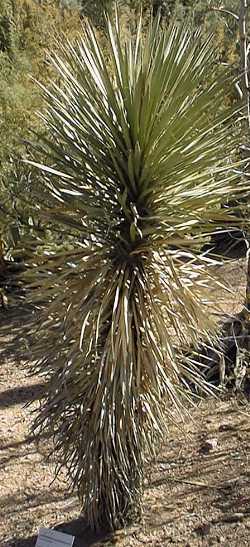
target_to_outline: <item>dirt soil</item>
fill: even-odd
[[[192,411],[192,417],[181,431],[172,426],[159,454],[147,475],[143,504],[143,516],[141,522],[112,536],[92,533],[87,530],[84,520],[79,514],[79,505],[76,497],[70,491],[64,476],[53,481],[53,465],[47,461],[48,442],[45,438],[38,446],[29,435],[29,426],[31,422],[31,407],[24,406],[32,399],[38,397],[42,389],[41,378],[28,376],[28,370],[23,368],[14,358],[4,354],[4,345],[13,325],[13,314],[2,312],[0,324],[2,351],[0,387],[0,547],[31,547],[35,545],[39,527],[53,528],[76,536],[74,547],[113,545],[121,547],[159,546],[178,545],[187,547],[217,545],[240,547],[250,545],[250,441],[249,404],[243,397],[225,396],[224,400],[205,400]],[[231,272],[239,287],[239,272]],[[232,303],[236,311],[240,301],[236,298]]]

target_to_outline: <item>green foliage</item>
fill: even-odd
[[[93,24],[97,27],[103,28],[105,24],[105,14],[111,11],[114,3],[113,0],[92,0],[91,2],[88,0],[81,0],[81,11],[83,15],[91,20]]]
[[[37,198],[39,216],[60,229],[72,232],[68,252],[47,251],[32,257],[26,279],[31,290],[30,297],[38,312],[31,330],[34,370],[46,376],[46,390],[35,424],[38,431],[48,431],[53,437],[60,463],[66,466],[82,501],[89,522],[93,527],[105,523],[114,528],[122,524],[140,507],[144,458],[154,453],[155,443],[165,433],[166,421],[176,409],[182,414],[183,402],[190,399],[189,382],[205,392],[208,388],[197,365],[187,357],[184,350],[191,345],[197,348],[201,340],[212,343],[216,326],[215,309],[218,314],[217,292],[208,293],[209,284],[217,285],[212,273],[215,264],[199,251],[209,235],[227,226],[236,227],[240,221],[233,209],[220,207],[222,203],[249,189],[245,181],[239,180],[234,159],[239,138],[233,112],[221,109],[225,89],[231,82],[216,78],[215,59],[210,40],[204,41],[185,26],[171,25],[167,31],[157,18],[145,35],[139,23],[136,35],[123,44],[118,26],[108,25],[107,34],[111,72],[107,68],[107,59],[91,26],[87,26],[82,38],[74,47],[66,42],[53,57],[53,63],[61,79],[61,87],[56,84],[43,92],[47,103],[46,126],[49,135],[40,142],[38,152],[47,162],[36,164],[44,176]]]
[[[10,57],[13,57],[16,47],[16,29],[15,25],[14,16],[13,4],[12,0],[1,0],[0,5],[0,52],[7,52]]]
[[[27,155],[27,147],[24,141],[30,138],[30,130],[35,131],[39,134],[41,130],[41,124],[36,112],[42,109],[42,100],[40,91],[34,79],[39,77],[40,81],[44,83],[49,81],[51,69],[49,64],[47,48],[56,49],[56,27],[61,29],[69,37],[73,39],[81,27],[79,10],[67,10],[67,14],[52,2],[44,2],[41,7],[35,0],[0,0],[0,127],[1,137],[0,160],[0,188],[2,211],[0,218],[0,237],[5,243],[5,252],[9,250],[12,239],[13,223],[20,234],[30,227],[24,219],[23,210],[27,212],[27,218],[34,218],[35,212],[32,205],[33,201],[26,193],[30,178],[30,169],[22,168],[22,175],[18,179],[17,174],[20,170],[20,157]],[[16,206],[20,200],[20,196],[27,200],[26,205]]]
[[[39,127],[38,119],[35,113],[42,105],[39,89],[31,79],[39,77],[42,82],[47,82],[50,76],[50,69],[46,52],[47,48],[53,49],[55,44],[56,26],[72,38],[80,27],[79,12],[67,14],[67,22],[62,12],[52,4],[46,3],[41,7],[33,0],[13,0],[6,2],[1,0],[0,7],[0,107],[1,132],[2,138],[0,154],[0,164],[5,163],[8,159],[24,149],[21,142],[28,134],[29,128]]]

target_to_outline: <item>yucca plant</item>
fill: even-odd
[[[59,464],[67,467],[70,478],[77,489],[90,525],[95,527],[107,524],[112,528],[122,525],[140,508],[145,458],[150,457],[166,429],[168,418],[181,414],[185,400],[190,400],[190,386],[197,385],[200,391],[209,390],[196,363],[186,356],[188,347],[197,348],[201,341],[211,345],[215,336],[217,303],[209,293],[209,286],[215,287],[214,262],[202,254],[202,245],[212,233],[223,228],[225,222],[234,229],[239,220],[232,209],[220,208],[221,203],[246,190],[245,183],[239,179],[235,162],[238,138],[234,114],[223,109],[224,82],[216,79],[214,57],[210,40],[203,42],[199,33],[194,33],[185,26],[174,25],[162,30],[158,17],[144,34],[139,21],[136,35],[122,40],[118,15],[115,22],[107,21],[108,59],[104,54],[92,27],[87,24],[82,38],[73,46],[68,43],[61,46],[61,56],[51,56],[61,82],[43,90],[48,112],[43,116],[50,136],[39,145],[46,162],[35,164],[43,171],[43,189],[36,193],[40,216],[70,234],[68,252],[46,251],[42,257],[33,256],[28,271],[31,299],[38,311],[32,326],[34,370],[46,376],[45,391],[34,426],[38,432],[47,430],[52,434]]]

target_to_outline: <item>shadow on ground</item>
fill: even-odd
[[[83,517],[79,517],[79,518],[66,522],[60,524],[54,527],[54,529],[63,533],[75,536],[73,547],[85,547],[98,546],[100,541],[105,544],[112,540],[112,537],[110,533],[104,531],[100,532],[94,532],[90,530],[86,523],[85,519]],[[36,534],[27,538],[13,538],[12,542],[5,543],[6,547],[34,547],[36,543],[37,538]]]
[[[31,355],[29,347],[29,333],[30,323],[34,317],[34,312],[31,307],[28,306],[23,303],[16,303],[6,310],[0,307],[0,339],[1,343],[0,350],[0,355],[2,362],[6,359],[12,359],[16,362],[20,362],[24,359],[31,359]],[[22,327],[20,330],[20,324],[21,323]]]
[[[15,388],[6,390],[0,393],[0,408],[7,408],[14,405],[19,404],[25,404],[37,399],[41,396],[44,390],[44,383],[36,383],[38,384],[33,384],[29,386],[22,386]]]

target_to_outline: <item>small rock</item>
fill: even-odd
[[[204,537],[209,534],[211,527],[210,523],[206,523],[206,524],[201,525],[194,529],[194,532],[202,537]]]
[[[236,478],[225,480],[221,485],[222,490],[225,490],[226,492],[232,490],[237,486],[241,484],[242,480],[241,477],[236,477]]]
[[[235,425],[234,425],[230,423],[224,423],[220,425],[218,431],[219,429],[219,432],[227,431],[231,431],[236,429]]]
[[[207,453],[211,451],[216,449],[218,445],[218,441],[217,438],[211,438],[206,440],[205,440],[201,447],[200,451],[203,453]]]
[[[250,477],[250,468],[246,468],[244,471],[244,475],[248,477]]]
[[[225,522],[232,523],[236,523],[242,521],[244,518],[244,513],[233,513],[235,514],[227,515],[223,518],[224,523]]]

